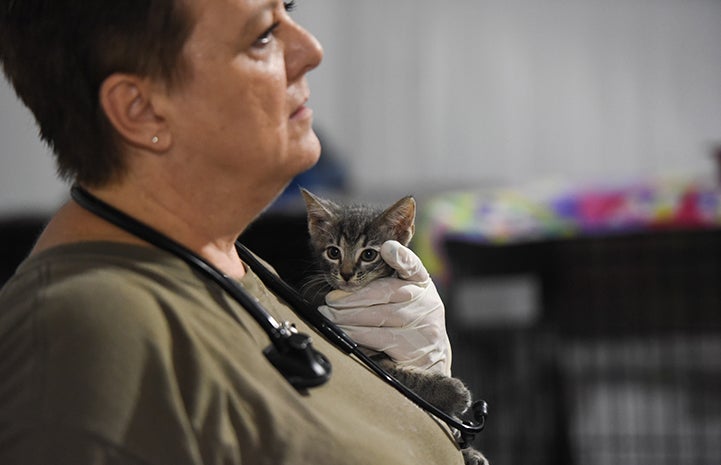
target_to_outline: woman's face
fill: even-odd
[[[251,182],[269,189],[279,190],[297,174],[313,166],[320,155],[320,145],[312,129],[312,111],[304,105],[310,96],[305,74],[320,63],[323,51],[316,39],[294,22],[285,10],[285,3],[279,0],[191,0],[195,26],[183,50],[188,72],[186,80],[168,92],[168,126],[171,131],[174,169],[192,180],[211,182],[220,180],[219,176],[230,176],[241,182]]]

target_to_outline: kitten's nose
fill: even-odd
[[[353,272],[348,272],[342,271],[340,274],[343,279],[347,282],[353,277]]]

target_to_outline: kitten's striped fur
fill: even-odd
[[[395,240],[407,246],[413,236],[416,207],[415,200],[408,195],[386,209],[360,204],[344,206],[327,199],[321,198],[302,188],[302,194],[306,203],[311,246],[313,250],[318,274],[304,286],[304,296],[318,306],[324,304],[324,297],[332,289],[354,291],[374,280],[392,275],[395,271],[380,258],[380,247],[386,240]],[[392,375],[419,395],[442,410],[456,416],[463,414],[471,404],[471,393],[459,379],[446,376],[438,372],[398,366],[383,353],[374,358]],[[466,448],[462,451],[466,465],[476,465],[487,464],[485,457],[478,451],[472,448]]]
[[[407,246],[413,236],[416,205],[414,199],[410,196],[404,197],[386,210],[367,205],[356,204],[344,206],[327,199],[323,199],[303,189],[302,193],[306,203],[308,214],[308,225],[316,268],[318,274],[304,286],[304,294],[318,304],[327,292],[333,289],[353,291],[380,277],[390,276],[394,271],[380,257],[380,246],[388,240],[395,240]]]

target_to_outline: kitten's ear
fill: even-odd
[[[412,196],[406,196],[384,211],[379,218],[381,224],[390,229],[392,236],[399,242],[404,245],[408,245],[415,231],[415,224],[416,202]]]
[[[333,208],[334,204],[311,193],[302,187],[301,190],[306,205],[308,220],[308,226],[310,234],[313,235],[321,230],[324,224],[328,223],[333,217]]]

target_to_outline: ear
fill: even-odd
[[[404,245],[408,245],[415,231],[415,224],[416,202],[412,196],[406,196],[384,211],[380,216],[378,221],[391,231],[391,235],[399,242]]]
[[[308,220],[308,226],[311,237],[322,231],[324,225],[328,223],[334,215],[333,210],[335,204],[328,200],[320,198],[303,188],[300,188],[306,205]]]
[[[99,98],[102,108],[106,116],[119,135],[126,143],[158,153],[164,152],[170,147],[172,140],[163,117],[157,113],[153,105],[152,97],[156,88],[149,79],[130,74],[114,73],[106,78],[101,85]]]

